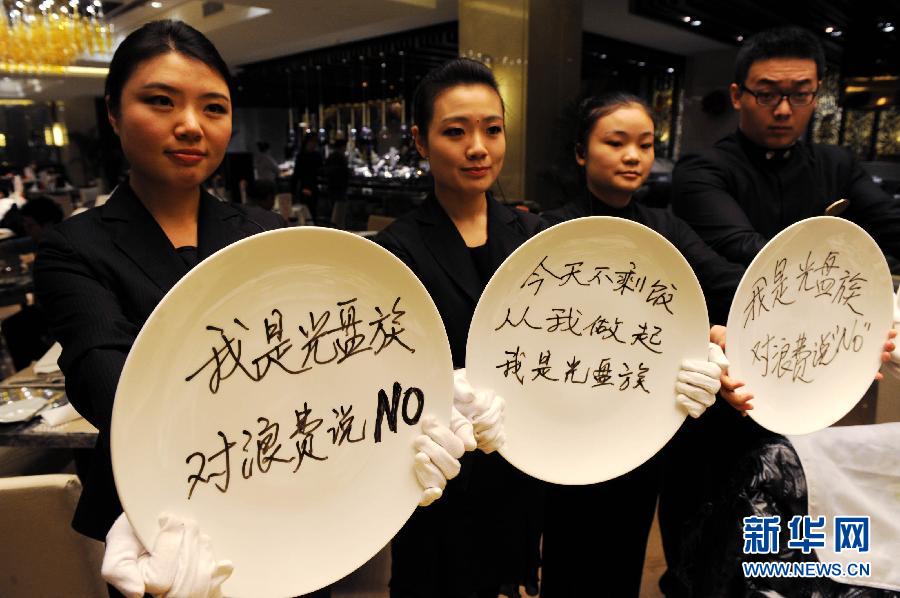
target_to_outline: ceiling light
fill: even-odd
[[[825,28],[825,32],[830,34],[831,33],[834,31],[834,27],[830,26],[829,26]]]
[[[156,1],[154,1],[150,3],[150,4],[152,8],[157,9],[162,8],[163,5],[162,2]]]
[[[18,8],[9,10],[9,19],[0,19],[0,39],[5,40],[0,46],[0,71],[29,73],[40,72],[60,73],[81,55],[103,55],[112,49],[112,35],[108,25],[105,21],[102,8],[97,8],[95,3],[86,1],[83,8],[80,0],[40,0],[17,0],[15,6],[25,7],[24,12]],[[0,13],[4,14],[0,3]],[[36,12],[31,6],[37,6]]]
[[[736,41],[738,42],[742,42],[744,41],[744,37],[743,35],[740,35],[736,36]]]
[[[700,20],[692,20],[690,24],[695,27],[700,26],[702,23],[702,21]]]
[[[682,16],[682,21],[686,23],[690,23],[692,20],[693,19],[689,16],[684,16],[683,18]]]

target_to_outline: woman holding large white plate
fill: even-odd
[[[494,199],[489,190],[501,172],[506,148],[503,102],[491,70],[479,62],[457,58],[430,72],[420,83],[414,97],[415,122],[412,131],[418,152],[429,161],[435,189],[420,208],[399,219],[377,236],[375,240],[404,261],[422,281],[438,308],[448,334],[455,367],[464,367],[467,330],[479,297],[497,266],[522,243],[546,226],[536,216],[504,206]],[[481,402],[457,395],[455,404],[473,421],[480,451],[464,459],[462,474],[448,486],[448,496],[432,509],[417,511],[392,542],[392,598],[421,597],[467,598],[472,595],[494,598],[503,584],[536,583],[538,536],[528,539],[527,526],[537,484],[511,467],[497,454],[490,454],[503,444],[501,420],[503,403],[499,397],[487,397]]]
[[[163,516],[152,555],[141,544],[124,515],[113,481],[109,451],[110,423],[116,388],[127,356],[142,326],[166,293],[198,263],[220,249],[250,235],[284,226],[283,220],[270,212],[223,203],[200,187],[221,163],[231,135],[231,80],[227,66],[209,40],[192,27],[177,21],[156,21],[143,26],[124,39],[112,59],[105,89],[108,117],[131,167],[129,180],[118,187],[104,206],[66,220],[48,235],[35,264],[35,282],[38,298],[48,315],[52,331],[63,347],[60,365],[66,377],[68,398],[100,432],[73,525],[80,533],[108,542],[103,574],[113,585],[109,593],[139,596],[146,592],[176,596],[215,596],[231,571],[230,563],[214,559],[211,540],[200,533],[195,524],[172,515]],[[416,456],[415,471],[424,488],[422,504],[436,500],[463,451],[463,441],[439,424],[420,438],[429,450]],[[428,455],[436,457],[440,470]]]
[[[646,181],[654,160],[654,128],[649,109],[642,100],[629,94],[613,93],[588,99],[580,104],[576,132],[575,159],[584,170],[587,188],[583,196],[558,209],[542,214],[548,222],[557,223],[587,216],[613,216],[642,224],[661,234],[683,254],[699,279],[713,323],[725,323],[731,298],[744,269],[724,260],[702,242],[686,223],[662,209],[650,208],[632,201],[632,194]],[[616,596],[638,596],[646,543],[655,510],[661,472],[659,455],[628,473],[605,482],[583,486],[551,486],[547,495],[547,510],[544,540],[543,596],[550,598],[585,594],[595,587]],[[584,550],[576,538],[595,536],[616,537],[616,542],[599,542],[591,550]],[[705,407],[683,396],[679,400],[692,417],[697,418]],[[710,403],[718,387],[718,367],[710,363],[705,373],[717,383],[710,386]],[[680,469],[702,468],[702,452],[697,452],[692,462],[672,464]],[[718,346],[711,345],[710,360],[726,364]],[[689,420],[678,434],[692,428]]]
[[[701,427],[689,420],[658,457],[629,473],[607,482],[588,486],[554,486],[548,493],[547,518],[544,541],[544,597],[572,596],[599,587],[618,596],[638,596],[645,547],[662,475],[665,481],[658,511],[667,561],[672,568],[677,564],[681,527],[687,523],[685,516],[704,485],[704,454],[715,449]],[[733,294],[741,279],[743,267],[730,263],[707,246],[686,223],[664,210],[646,207],[632,201],[632,194],[645,182],[654,159],[654,125],[648,106],[631,94],[614,93],[586,100],[580,105],[576,142],[576,160],[585,170],[587,189],[585,196],[543,216],[553,223],[594,215],[614,216],[644,224],[666,237],[685,257],[702,284],[712,323],[725,323]],[[752,409],[752,393],[737,391],[743,384],[722,374],[723,395],[734,409],[745,411]],[[615,536],[616,543],[602,543],[590,552],[583,550],[577,538],[586,536]],[[725,328],[714,325],[710,332],[711,340],[724,346]],[[716,361],[727,367],[718,345],[710,345],[711,355],[717,354]],[[702,411],[683,403],[695,419]],[[602,563],[609,568],[598,572],[595,563]],[[669,585],[663,589],[677,596],[677,590]],[[884,349],[894,349],[889,342]]]

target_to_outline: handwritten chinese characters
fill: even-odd
[[[678,289],[674,283],[648,274],[632,259],[622,264],[588,264],[584,261],[556,260],[545,253],[524,279],[501,320],[493,324],[493,332],[510,339],[494,366],[502,375],[520,385],[551,384],[573,386],[624,393],[650,394],[648,379],[654,356],[663,354],[666,323],[674,313]],[[560,352],[560,344],[553,341],[562,341],[565,350]]]
[[[610,290],[621,295],[632,294],[643,299],[646,303],[664,308],[669,314],[673,314],[670,304],[675,298],[676,286],[656,278],[651,284],[650,277],[641,274],[634,261],[627,262],[629,267],[617,270],[607,265],[595,265],[587,267],[583,261],[565,263],[560,266],[548,264],[549,256],[544,256],[522,284],[519,289],[533,288],[533,295],[537,296],[547,281],[550,286],[562,287],[572,283],[585,287],[596,286]]]
[[[742,325],[744,329],[753,328],[750,344],[750,363],[762,377],[808,385],[816,380],[816,374],[832,364],[842,353],[859,353],[863,348],[865,337],[872,327],[863,310],[865,295],[869,291],[867,278],[854,268],[845,266],[840,250],[809,250],[792,258],[781,257],[755,280],[742,305]],[[835,306],[824,321],[813,329],[773,330],[766,317],[784,310],[792,310],[785,313],[815,313],[827,306]]]
[[[560,360],[556,371],[551,361],[551,354],[550,350],[540,352],[537,359],[532,362],[537,364],[529,369],[525,362],[527,356],[518,345],[516,348],[505,352],[506,361],[495,367],[503,372],[504,377],[513,377],[521,385],[539,381],[583,385],[589,384],[593,388],[608,386],[623,391],[630,389],[640,390],[649,395],[649,390],[644,386],[646,375],[650,370],[642,362],[633,368],[623,361],[615,371],[609,357],[600,358],[598,362],[584,362],[576,356]]]
[[[236,317],[232,319],[233,326],[228,330],[223,326],[209,324],[205,328],[216,337],[216,344],[210,348],[211,356],[184,379],[189,382],[204,372],[208,377],[208,387],[211,394],[216,394],[224,381],[237,374],[256,382],[261,381],[273,367],[292,375],[301,374],[315,367],[341,363],[363,354],[375,356],[392,347],[396,350],[414,353],[415,349],[403,335],[405,329],[400,319],[407,314],[401,307],[401,298],[397,297],[390,306],[372,306],[364,319],[359,311],[363,308],[356,297],[337,301],[334,308],[307,312],[307,318],[292,327],[286,328],[284,315],[278,307],[272,309],[255,330]],[[246,357],[243,350],[243,338],[261,333],[265,341],[265,350],[258,355]]]
[[[368,420],[357,417],[352,404],[340,405],[323,414],[314,415],[307,400],[295,407],[283,434],[281,423],[266,417],[258,417],[254,425],[235,434],[231,431],[232,441],[223,430],[216,431],[217,438],[206,451],[198,450],[189,454],[185,461],[191,473],[187,476],[189,501],[199,486],[211,485],[223,494],[227,492],[235,476],[239,475],[242,480],[265,475],[274,470],[284,469],[295,475],[305,463],[328,461],[330,451],[366,442]],[[399,382],[394,382],[389,395],[384,389],[378,391],[374,418],[375,422],[372,443],[382,443],[385,424],[388,432],[397,433],[400,420],[409,427],[419,423],[425,404],[425,393],[419,388],[410,386],[404,390]]]
[[[791,381],[809,384],[813,381],[815,371],[831,364],[838,355],[845,352],[858,353],[864,345],[863,330],[868,331],[871,327],[869,323],[862,324],[855,318],[850,326],[837,324],[817,334],[808,336],[803,331],[790,340],[782,336],[766,334],[752,346],[752,365],[760,367],[762,377],[773,376],[779,380],[785,378]]]
[[[758,278],[753,284],[749,299],[743,309],[744,318],[742,323],[744,328],[764,314],[775,310],[782,306],[791,305],[806,296],[821,302],[825,302],[846,307],[849,312],[857,316],[865,316],[857,306],[857,300],[866,290],[868,280],[854,269],[842,267],[840,261],[840,252],[832,251],[817,253],[809,251],[804,259],[791,263],[788,258],[778,258],[772,271]]]

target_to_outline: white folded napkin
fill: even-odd
[[[57,426],[72,421],[81,417],[71,404],[66,404],[55,408],[42,411],[40,416],[47,425],[52,426]]]
[[[57,363],[62,351],[62,346],[58,343],[54,343],[51,347],[34,365],[34,370],[36,374],[49,374],[61,372]]]
[[[826,548],[815,548],[820,562],[841,562],[845,566],[854,561],[871,562],[871,577],[833,577],[837,582],[900,591],[900,466],[900,422],[872,425],[833,427],[806,435],[788,436],[800,459],[808,489],[808,512],[811,517],[826,516],[828,542]],[[852,551],[834,552],[833,523],[836,516],[868,516],[870,520],[870,551],[863,553]]]

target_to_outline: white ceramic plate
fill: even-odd
[[[11,423],[28,421],[43,407],[48,403],[47,399],[36,397],[26,398],[26,399],[11,401],[0,406],[0,423]]]
[[[343,231],[306,227],[269,232],[241,241],[206,259],[168,293],[143,327],[124,367],[114,406],[111,441],[113,469],[123,506],[144,544],[152,547],[159,513],[166,510],[193,517],[212,541],[217,558],[233,560],[236,569],[223,588],[226,596],[290,596],[307,593],[339,579],[367,561],[397,533],[416,506],[422,492],[413,474],[414,442],[421,414],[432,413],[446,423],[452,400],[452,360],[442,321],[424,287],[400,261],[376,244]],[[388,407],[378,422],[379,405]],[[418,390],[425,405],[419,414]]]
[[[706,358],[709,327],[702,291],[688,263],[668,241],[647,227],[619,218],[590,217],[559,224],[534,237],[509,256],[490,281],[477,306],[469,332],[467,348],[467,373],[474,386],[492,388],[506,399],[506,442],[501,454],[517,468],[539,479],[562,484],[584,484],[604,481],[626,473],[648,460],[671,438],[685,417],[675,404],[675,381],[682,358]],[[526,321],[520,321],[527,308]]]
[[[756,256],[743,277],[729,312],[727,347],[731,376],[745,382],[747,390],[755,395],[749,413],[760,425],[780,434],[805,434],[833,425],[855,405],[872,383],[880,365],[880,354],[892,322],[892,282],[887,264],[875,241],[859,226],[840,218],[821,216],[798,222],[778,234]]]

